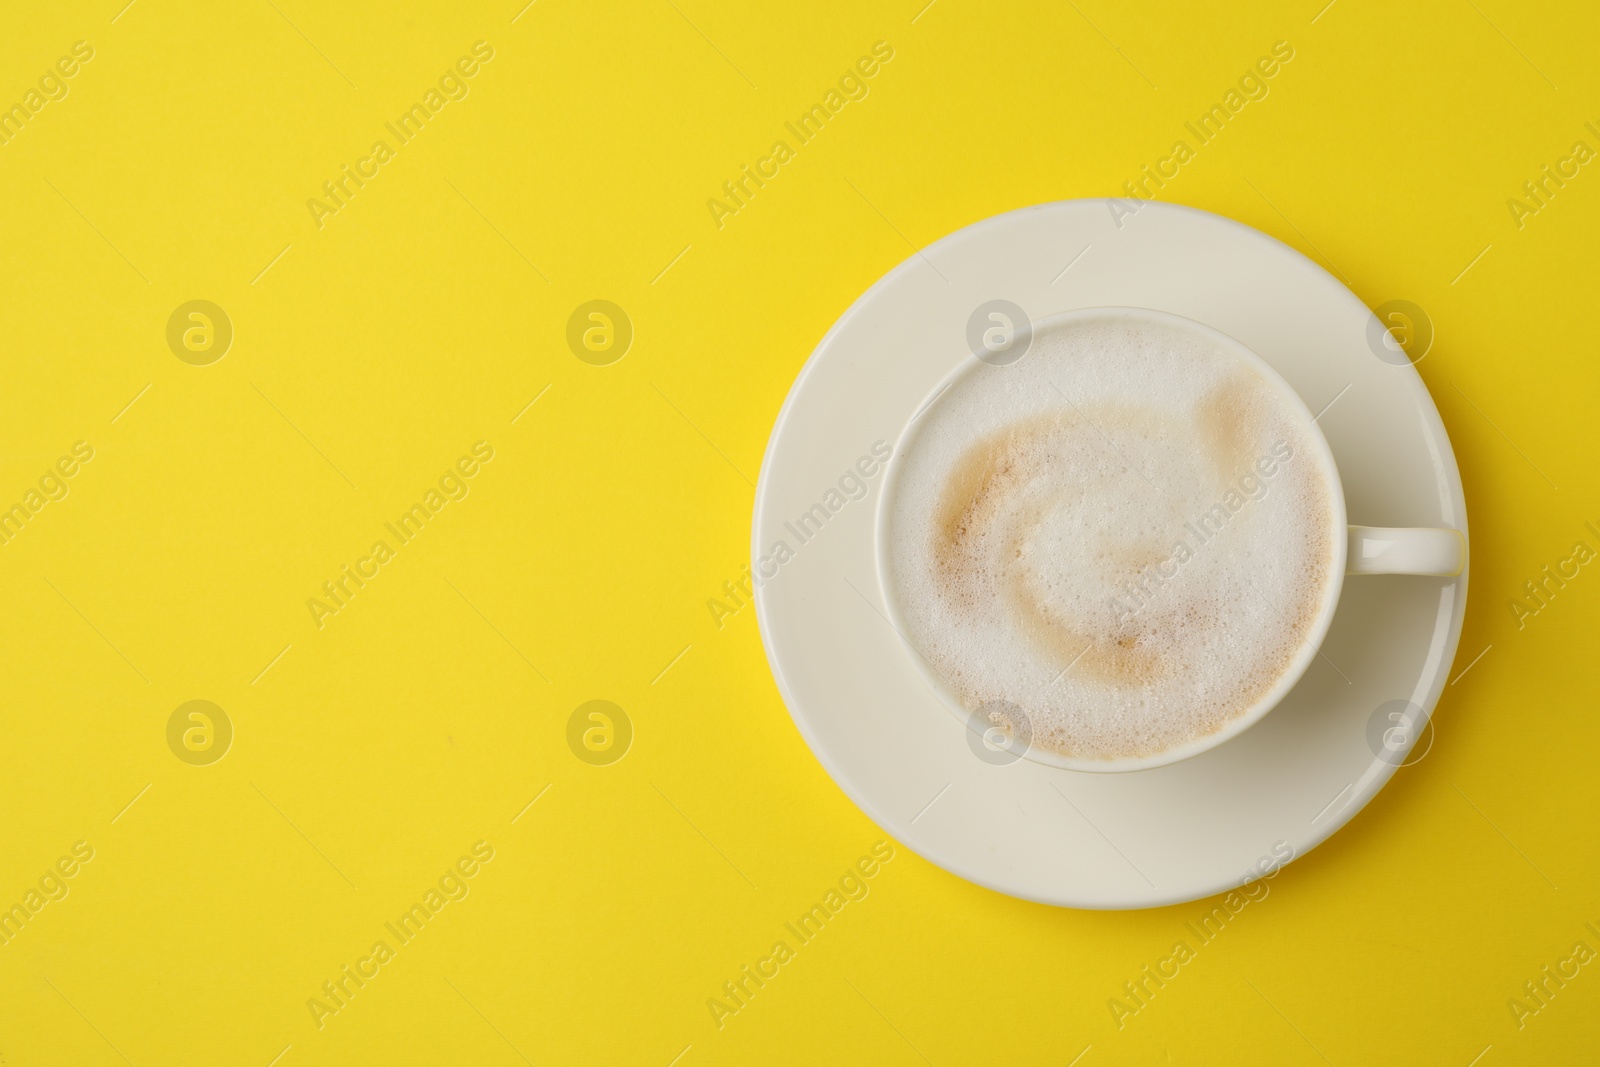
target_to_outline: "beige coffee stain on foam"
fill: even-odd
[[[1019,569],[1008,575],[1007,592],[1025,631],[1064,667],[1078,660],[1075,669],[1085,676],[1120,687],[1146,684],[1160,675],[1163,665],[1162,659],[1147,647],[1144,637],[1147,627],[1125,627],[1116,632],[1095,637],[1066,621],[1055,618],[1031,593],[1028,587],[1028,575]]]
[[[1035,589],[1036,573],[1027,563],[1032,540],[1043,527],[1047,506],[1035,506],[1017,515],[1017,521],[1007,530],[1005,592],[1022,630],[1061,667],[1074,663],[1079,675],[1119,687],[1146,685],[1162,673],[1163,661],[1149,645],[1148,636],[1157,620],[1145,616],[1139,625],[1121,626],[1110,632],[1097,632],[1085,623],[1053,612]],[[1113,546],[1108,553],[1102,552],[1130,578],[1166,559],[1166,552],[1156,547],[1152,540]]]
[[[972,445],[951,470],[938,505],[933,557],[951,608],[978,610],[986,580],[1001,585],[1021,627],[1062,668],[1076,660],[1082,674],[1121,687],[1148,683],[1161,673],[1162,661],[1147,641],[1154,617],[1104,634],[1081,622],[1056,616],[1034,592],[1027,558],[1031,541],[1043,524],[1046,503],[1019,504],[1017,497],[1032,479],[1045,475],[1051,457],[1069,449],[1106,449],[1110,448],[1085,418],[1076,413],[1043,415],[1016,423]],[[1109,557],[1131,580],[1147,565],[1154,566],[1166,559],[1171,547],[1151,543],[1111,546]],[[1162,418],[1148,409],[1120,406],[1096,410],[1096,423],[1120,428],[1136,426],[1149,436],[1162,432]],[[998,562],[983,558],[983,542],[998,540],[1000,545]],[[994,574],[993,561],[1001,563],[1003,574]]]
[[[934,560],[941,573],[953,580],[970,571],[972,542],[1004,511],[1005,504],[1033,477],[1045,471],[1036,458],[1053,448],[1110,449],[1102,436],[1084,417],[1075,412],[1046,414],[1018,421],[970,446],[947,475],[936,513]],[[1159,433],[1163,423],[1159,416],[1148,409],[1123,406],[1096,408],[1095,424],[1121,427],[1136,425],[1148,435]]]
[[[1262,406],[1260,393],[1271,387],[1257,374],[1243,367],[1232,370],[1195,405],[1194,418],[1206,450],[1211,459],[1217,486],[1232,485],[1266,449],[1261,436]]]
[[[971,595],[966,587],[971,575],[984,569],[982,561],[976,558],[976,545],[1025,475],[1022,460],[1034,442],[1069,421],[1061,416],[1044,416],[1014,424],[972,445],[949,472],[937,509],[932,556],[945,590],[961,599]]]

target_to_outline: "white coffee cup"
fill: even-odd
[[[994,373],[1015,358],[981,359],[971,355],[929,394],[902,432],[891,459],[876,515],[876,553],[879,584],[891,621],[905,645],[912,662],[942,703],[975,733],[982,734],[987,748],[1063,769],[1102,772],[1123,772],[1153,768],[1194,757],[1231,739],[1259,721],[1293,689],[1317,655],[1333,620],[1345,575],[1413,575],[1451,577],[1461,574],[1468,558],[1465,537],[1457,530],[1422,528],[1384,528],[1349,525],[1342,486],[1332,451],[1304,401],[1271,366],[1239,341],[1209,326],[1166,312],[1143,308],[1103,307],[1067,312],[1026,323],[1029,337],[1062,324],[1092,318],[1155,323],[1188,330],[1255,369],[1281,395],[1288,408],[1299,415],[1330,492],[1329,524],[1334,556],[1320,610],[1307,630],[1305,641],[1275,682],[1253,703],[1218,730],[1151,755],[1112,759],[1075,758],[1002,736],[967,709],[906,637],[907,626],[894,592],[887,525],[894,506],[904,454],[917,433],[920,421],[944,392],[967,375],[982,371]]]

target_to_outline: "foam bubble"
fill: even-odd
[[[970,711],[995,702],[1016,705],[1028,714],[1035,746],[1082,759],[1150,756],[1217,731],[1255,704],[1289,670],[1330,594],[1334,545],[1332,492],[1304,419],[1260,372],[1202,336],[1174,324],[1112,319],[1069,322],[1038,333],[1028,358],[1008,367],[977,366],[946,391],[922,417],[904,449],[888,522],[890,584],[911,641]]]

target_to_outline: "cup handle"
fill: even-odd
[[[1351,525],[1348,529],[1348,549],[1346,574],[1404,574],[1454,577],[1462,573],[1466,560],[1466,543],[1462,532],[1449,529],[1417,528],[1379,528]]]

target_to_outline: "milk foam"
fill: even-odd
[[[1110,759],[1152,755],[1215,732],[1255,704],[1294,663],[1331,592],[1333,494],[1303,416],[1258,371],[1202,336],[1174,324],[1109,318],[1064,323],[1038,333],[1026,358],[1008,367],[979,366],[958,380],[923,413],[903,449],[887,522],[890,585],[910,641],[970,711],[996,701],[1017,706],[1028,716],[1034,746],[1079,758]]]

